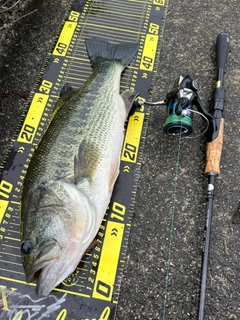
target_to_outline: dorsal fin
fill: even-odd
[[[75,91],[70,84],[66,83],[61,90],[60,94],[60,98],[64,101],[68,99],[72,94],[74,91],[75,93]]]
[[[58,100],[55,105],[55,106],[53,110],[52,117],[51,119],[53,119],[56,114],[64,104],[71,96],[75,91],[69,84],[65,84],[61,90],[59,99]]]

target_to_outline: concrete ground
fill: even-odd
[[[165,108],[154,106],[151,111],[136,202],[116,319],[197,319],[197,314],[201,272],[201,255],[205,218],[207,180],[203,173],[205,162],[205,136],[194,139],[176,140],[165,135],[162,130],[165,119]],[[240,116],[238,83],[240,79],[240,29],[239,25],[240,7],[237,0],[192,0],[169,0],[168,10],[157,75],[153,84],[154,100],[163,99],[173,84],[175,78],[181,74],[188,74],[199,81],[200,86],[199,95],[203,104],[208,108],[210,96],[216,81],[215,47],[216,38],[219,33],[225,31],[229,33],[231,52],[229,53],[225,81],[226,94],[224,140],[221,164],[221,174],[216,183],[210,254],[205,313],[205,319],[240,319],[239,266],[240,234],[239,197],[240,182],[239,178],[240,152],[239,142],[240,138],[239,122]],[[20,120],[25,98],[33,86],[46,58],[68,4],[66,0],[55,2],[32,0],[24,1],[25,7],[20,12],[21,16],[37,9],[37,11],[19,20],[12,28],[2,27],[1,49],[0,120],[0,156],[2,161]],[[196,120],[196,128],[204,131],[204,122]]]

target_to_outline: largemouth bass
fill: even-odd
[[[65,86],[55,107],[50,124],[43,136],[32,158],[25,180],[22,194],[21,217],[21,247],[22,259],[27,282],[37,281],[37,295],[46,297],[51,291],[55,287],[75,270],[83,255],[93,240],[97,233],[110,199],[115,182],[119,173],[120,156],[124,135],[124,125],[135,95],[131,90],[119,95],[121,72],[133,59],[138,49],[138,44],[128,43],[112,44],[100,38],[86,39],[86,47],[93,68],[93,72],[84,85],[75,91],[69,87]]]

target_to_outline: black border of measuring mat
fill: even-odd
[[[51,315],[59,319],[72,318],[80,316],[84,319],[115,319],[116,310],[124,266],[133,210],[136,199],[137,185],[140,173],[141,161],[143,154],[144,140],[146,135],[149,107],[145,106],[136,110],[128,124],[126,138],[129,130],[136,130],[136,136],[139,140],[139,144],[134,161],[123,160],[125,154],[132,151],[134,156],[135,149],[129,149],[124,145],[119,177],[115,186],[111,201],[102,225],[105,228],[111,222],[124,224],[124,229],[115,281],[113,285],[111,300],[80,296],[69,294],[66,289],[57,288],[50,296],[44,300],[45,307],[53,310]],[[58,78],[64,67],[64,60],[61,56],[48,55],[47,64],[48,71],[44,70],[36,84],[30,97],[29,104],[34,102],[36,107],[41,107],[45,103],[43,113],[38,127],[31,138],[31,126],[24,127],[24,121],[20,132],[14,141],[2,166],[0,189],[0,209],[3,213],[1,227],[6,229],[7,218],[12,219],[16,211],[16,220],[20,219],[19,214],[20,196],[22,184],[29,163],[35,148],[42,134],[46,127],[59,92],[51,87],[51,83],[57,82]],[[164,21],[166,14],[167,1],[161,0],[148,1],[146,22],[143,28],[146,34],[140,44],[140,48],[136,63],[139,67],[133,74],[132,82],[136,92],[140,92],[141,98],[148,99],[151,93],[151,85],[154,80],[154,74],[159,57],[159,49],[163,32]],[[46,310],[41,310],[42,300],[33,299],[35,289],[33,284],[26,284],[22,281],[16,281],[0,277],[1,281],[2,297],[8,301],[8,312],[11,312],[11,303],[24,299],[28,302],[30,312],[38,308],[42,315]],[[158,35],[158,40],[154,59],[149,59],[145,69],[140,67],[143,61],[147,36]],[[84,11],[85,1],[74,1],[66,15],[62,28],[73,12]],[[104,295],[107,289],[102,282],[102,286],[97,289]],[[20,136],[26,139],[32,139],[30,144],[21,141]],[[44,101],[46,93],[49,93],[48,89],[53,90],[51,95]],[[104,238],[99,230],[98,239],[103,242]],[[109,233],[117,233],[118,229],[112,228]],[[54,46],[55,49],[61,34],[61,30]],[[61,64],[54,63],[54,59],[62,60]],[[134,128],[141,121],[142,127]],[[71,22],[76,22],[74,15]],[[15,272],[20,271],[17,265]],[[1,230],[6,237],[5,231]],[[124,207],[124,217],[122,214]],[[80,274],[75,273],[76,277]]]

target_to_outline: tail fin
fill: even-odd
[[[86,39],[86,46],[89,57],[93,67],[99,63],[106,61],[115,61],[121,64],[123,68],[127,67],[136,54],[139,47],[138,43],[132,43],[126,42],[118,44],[113,44],[104,39],[96,37],[90,39]]]

